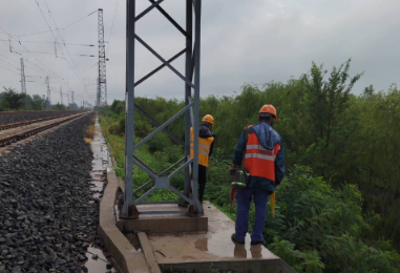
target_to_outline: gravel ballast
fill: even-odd
[[[90,124],[94,114],[90,114],[68,124],[55,131],[12,150],[11,153],[0,156],[0,272],[82,272],[86,269],[80,265],[85,259],[85,253],[88,246],[96,237],[98,224],[98,200],[94,200],[90,188],[90,174],[93,155],[89,144],[84,142],[85,132],[86,127]]]

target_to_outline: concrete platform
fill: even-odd
[[[139,219],[131,220],[117,219],[117,225],[120,230],[124,232],[135,232],[158,233],[194,232],[206,232],[208,229],[208,219],[207,215],[199,217],[189,217],[185,215],[187,208],[180,207],[176,204],[159,204],[155,203],[153,204],[143,204],[137,205],[137,208],[140,213]]]
[[[277,256],[261,245],[255,246],[250,246],[250,235],[247,236],[245,245],[239,245],[232,242],[230,238],[232,233],[234,233],[234,222],[212,205],[207,202],[204,207],[205,213],[208,217],[209,227],[209,232],[205,233],[189,234],[182,233],[176,234],[156,234],[148,235],[149,242],[157,262],[163,270],[172,269],[178,272],[194,272],[198,273],[223,272],[248,273],[263,273],[267,272],[276,273],[289,273],[296,272]]]

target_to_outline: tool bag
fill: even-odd
[[[231,186],[234,188],[238,189],[246,187],[248,185],[249,177],[247,170],[241,167],[230,168],[231,184]]]
[[[249,181],[249,177],[248,173],[244,168],[240,167],[230,168],[231,181],[231,185],[232,187],[231,191],[230,202],[231,208],[232,208],[234,204],[235,194],[237,189],[239,189],[247,187]]]

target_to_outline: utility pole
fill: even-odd
[[[98,9],[98,42],[99,52],[98,75],[99,73],[98,82],[99,93],[98,96],[98,101],[99,107],[106,106],[107,104],[107,97],[106,74],[106,58],[105,53],[104,32],[103,9]]]
[[[24,68],[24,62],[23,58],[20,58],[21,68],[21,93],[25,95],[24,99],[25,101],[25,110],[27,110],[27,97],[26,92],[27,94],[26,85],[26,80]]]
[[[63,99],[62,86],[60,86],[60,102],[63,106]]]
[[[74,104],[74,91],[71,91],[71,103]]]
[[[24,69],[24,62],[23,58],[20,58],[21,68],[21,93],[26,95],[26,81]]]
[[[66,94],[67,98],[67,104],[68,102],[67,107],[69,107],[70,103],[70,99],[69,94],[70,96],[70,91],[68,81],[68,77],[67,80],[67,88],[68,86]]]
[[[47,100],[49,104],[49,109],[51,106],[51,92],[50,87],[49,78],[50,77],[46,76],[45,81],[47,88]]]

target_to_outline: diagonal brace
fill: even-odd
[[[164,1],[165,0],[159,0],[156,2],[152,2],[152,5],[150,6],[141,13],[136,17],[135,18],[135,22],[137,22],[139,20],[150,11],[154,8],[158,6],[159,6],[160,3]]]
[[[161,13],[178,29],[185,37],[190,38],[189,34],[169,15],[162,7],[158,5],[156,7],[160,12]],[[150,2],[154,4],[156,2],[153,0],[149,0]]]
[[[182,165],[167,177],[170,178],[170,179],[177,175],[180,172],[184,169],[190,164],[194,161],[193,160],[192,158],[190,159]]]
[[[154,178],[154,179],[158,177],[156,173],[144,163],[138,158],[134,155],[134,159],[133,164],[134,164],[142,170],[149,174],[150,176]]]
[[[136,109],[149,119],[157,126],[159,127],[161,124],[159,123],[154,119],[142,108],[135,103],[135,109]],[[184,147],[186,145],[181,141],[176,137],[176,136],[171,133],[166,129],[163,129],[164,134],[165,133],[178,144],[179,144]]]
[[[164,170],[164,171],[157,173],[158,176],[162,176],[163,175],[174,168],[180,164],[185,161],[185,157],[175,163],[171,166]],[[155,178],[153,178],[147,182],[146,183],[135,190],[134,189],[133,194],[135,194],[145,188],[149,185],[155,181]]]
[[[184,113],[189,110],[192,105],[193,105],[193,102],[191,102],[191,103],[187,105],[172,117],[167,121],[151,133],[143,139],[137,144],[133,147],[133,149],[134,151],[151,139],[152,137],[161,131],[179,117]]]
[[[184,81],[190,86],[193,88],[195,88],[195,86],[178,71],[165,60],[153,49],[136,34],[135,33],[135,38],[146,48],[157,58],[168,67],[179,77]]]
[[[143,82],[156,73],[166,66],[166,64],[162,64],[152,71],[135,83],[135,87],[136,87]],[[168,60],[166,61],[169,63],[170,63],[179,57],[184,53],[185,53],[186,49],[184,49],[178,53]]]

